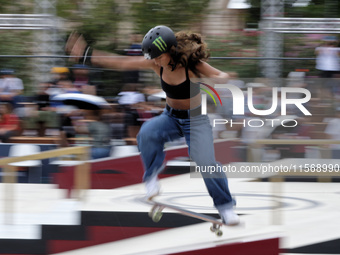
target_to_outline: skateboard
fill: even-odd
[[[162,211],[166,208],[172,209],[173,210],[181,214],[208,222],[212,223],[212,225],[210,228],[211,232],[215,233],[218,237],[223,235],[223,231],[221,229],[222,226],[227,226],[226,224],[219,220],[213,217],[204,214],[198,213],[184,209],[180,207],[163,203],[150,199],[152,200],[146,200],[147,203],[152,205],[152,207],[149,213],[149,217],[155,222],[159,222],[161,219],[163,214]]]

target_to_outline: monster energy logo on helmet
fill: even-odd
[[[158,37],[151,43],[157,46],[156,47],[162,52],[165,52],[167,48],[167,45],[161,36]]]
[[[172,46],[177,46],[177,43],[176,38],[172,30],[168,27],[160,25],[153,28],[149,30],[149,31],[145,36],[142,43],[142,51],[146,59],[153,59],[159,56],[164,53],[169,51]]]

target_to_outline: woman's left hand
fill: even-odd
[[[65,52],[71,56],[70,60],[75,62],[79,62],[79,61],[83,56],[85,50],[88,45],[83,36],[80,34],[76,32],[72,32],[69,37],[65,46]]]

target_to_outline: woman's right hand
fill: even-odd
[[[85,49],[86,49],[88,45],[83,36],[80,34],[76,32],[72,32],[69,37],[66,43],[65,48],[65,52],[71,56],[70,60],[75,62],[79,62],[79,60],[83,57]]]

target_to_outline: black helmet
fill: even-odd
[[[177,43],[176,38],[173,31],[168,27],[160,25],[153,28],[148,31],[148,32],[145,36],[142,43],[142,51],[146,59],[152,59],[157,57],[164,53],[169,51],[172,46],[177,46]]]

